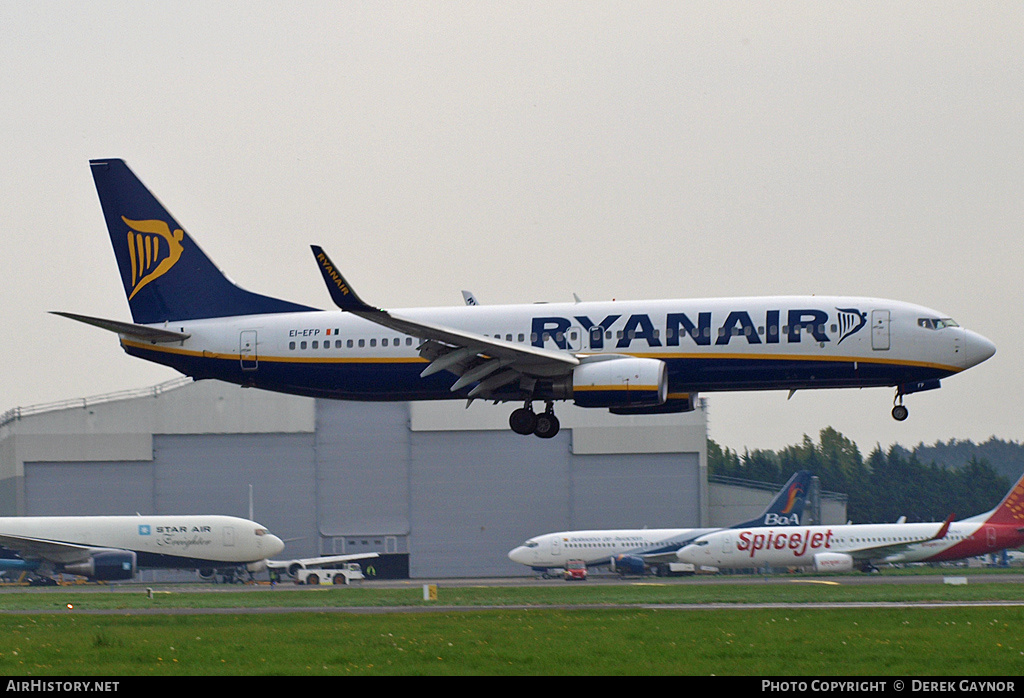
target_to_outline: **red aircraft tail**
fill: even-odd
[[[1015,525],[1019,527],[1024,527],[1024,475],[1022,475],[996,508],[991,511],[985,522],[992,524]]]

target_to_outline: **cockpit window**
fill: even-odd
[[[263,536],[267,534],[268,532],[266,529],[262,528],[255,528],[254,532],[256,536]]]
[[[538,547],[538,543],[537,542],[533,540],[529,540],[524,543],[524,547],[530,548],[534,548]]]
[[[957,327],[960,325],[950,318],[918,318],[918,326],[928,329],[936,330],[948,327]]]

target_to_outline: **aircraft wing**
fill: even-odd
[[[666,563],[674,563],[679,561],[677,554],[678,548],[669,552],[662,552],[646,554],[638,554],[637,557],[641,558],[644,562],[649,564]],[[679,544],[679,549],[690,542],[686,541]]]
[[[845,551],[855,559],[862,560],[875,560],[882,559],[905,552],[910,546],[934,540],[939,540],[945,537],[954,516],[950,515],[943,523],[937,533],[933,536],[907,540],[896,543],[865,545],[859,548]]]
[[[399,317],[387,311],[368,305],[359,298],[322,249],[316,245],[311,247],[333,301],[343,310],[396,331],[426,340],[420,347],[420,354],[431,362],[420,375],[425,377],[444,370],[449,371],[460,377],[450,388],[454,392],[473,383],[479,384],[470,392],[469,397],[487,397],[488,393],[523,377],[549,377],[569,374],[582,360],[571,354],[506,341],[471,332]],[[602,359],[613,358],[605,355]]]
[[[0,545],[19,554],[24,560],[40,559],[55,563],[68,564],[88,559],[97,548],[51,540],[5,534],[0,534]]]
[[[373,552],[371,553],[347,554],[330,556],[326,556],[288,560],[267,560],[266,564],[269,569],[275,569],[288,570],[294,565],[299,565],[308,568],[321,567],[325,565],[379,557],[379,553]]]

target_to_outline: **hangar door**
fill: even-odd
[[[318,554],[315,534],[314,481],[313,434],[256,433],[251,434],[154,435],[155,480],[152,488],[159,514],[219,514],[248,517],[249,488],[252,484],[254,519],[288,542],[284,555],[294,557]]]
[[[409,425],[408,406],[404,403],[366,403],[318,400],[316,438],[316,506],[320,536],[329,537],[370,536],[382,540],[379,551],[383,553],[386,537],[404,537],[410,532],[409,509]]]
[[[31,516],[62,516],[157,514],[154,496],[154,463],[146,461],[138,462],[26,462],[24,467],[25,481],[25,514]]]

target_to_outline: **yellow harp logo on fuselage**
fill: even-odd
[[[122,216],[122,219],[129,228],[127,236],[128,247],[132,270],[132,289],[129,300],[140,290],[150,282],[167,273],[179,260],[183,251],[182,241],[184,234],[183,230],[177,228],[172,232],[166,222],[159,220],[133,221]]]

